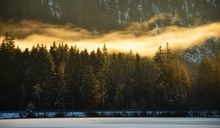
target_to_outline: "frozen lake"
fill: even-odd
[[[0,120],[0,128],[220,128],[220,118],[49,118],[45,119],[4,119]]]

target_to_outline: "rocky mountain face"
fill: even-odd
[[[217,53],[220,51],[220,40],[218,39],[212,38],[211,37],[208,41],[201,45],[197,45],[187,49],[179,54],[183,57],[181,58],[183,58],[187,61],[194,64],[199,64],[201,61],[204,55],[207,55],[208,57],[212,57]]]
[[[38,20],[46,22],[62,24],[68,23],[72,23],[80,26],[86,28],[90,29],[94,27],[101,31],[104,30],[109,30],[119,28],[124,24],[128,22],[134,22],[132,21],[141,22],[147,21],[155,16],[159,16],[166,15],[165,19],[152,23],[152,27],[157,27],[171,25],[186,26],[188,27],[203,24],[210,22],[219,20],[220,16],[218,13],[220,9],[220,0],[154,0],[18,0],[0,0],[0,17],[3,19],[16,19],[14,20],[31,19]]]

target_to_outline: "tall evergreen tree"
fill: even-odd
[[[73,109],[78,109],[82,108],[82,95],[80,91],[80,85],[82,80],[81,79],[82,74],[81,71],[82,67],[80,57],[79,48],[78,50],[76,46],[72,47],[71,47],[69,51],[68,59],[66,67],[67,74],[66,76],[66,80],[67,84],[69,87],[68,95],[70,95],[67,98],[67,102],[69,103],[68,108]]]
[[[97,88],[97,91],[99,102],[101,106],[101,108],[104,108],[105,106],[106,100],[108,96],[108,91],[109,87],[108,89],[109,82],[108,84],[109,80],[109,63],[110,65],[109,54],[108,56],[106,45],[104,45],[103,50],[103,62],[102,66],[97,74],[97,78],[99,82],[99,84]]]
[[[2,105],[2,109],[7,109],[8,107],[11,108],[16,109],[17,101],[17,92],[18,88],[17,83],[18,79],[17,79],[19,75],[16,63],[16,55],[18,55],[19,49],[16,49],[15,46],[15,42],[13,37],[6,33],[4,36],[4,38],[0,48],[0,75],[1,73],[0,78],[1,98],[0,98]]]
[[[216,58],[209,58],[206,54],[203,58],[201,62],[200,67],[198,79],[197,91],[196,92],[197,96],[196,98],[197,102],[196,103],[198,108],[203,109],[207,108],[210,109],[219,109],[218,103],[219,91],[219,85],[220,77],[218,76],[219,74],[219,58],[217,53],[215,57]]]
[[[90,66],[86,67],[86,74],[85,72],[83,79],[84,77],[82,84],[83,84],[82,87],[82,91],[83,99],[84,107],[87,109],[91,110],[95,108],[97,103],[98,98],[96,92],[96,90],[99,85],[99,84],[94,73],[94,71],[92,67],[92,66],[88,65]]]
[[[165,50],[163,50],[160,46],[154,58],[156,74],[156,93],[160,95],[157,98],[159,104],[157,105],[163,108],[175,109],[184,108],[186,107],[187,98],[189,85],[190,85],[190,81],[188,73],[184,70],[184,68],[179,62],[177,58],[178,57],[173,54],[172,54],[167,42],[167,44]]]

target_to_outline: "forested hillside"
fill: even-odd
[[[209,23],[219,21],[220,17],[218,14],[220,7],[220,0],[155,0],[91,0],[18,0],[0,0],[0,19],[6,20],[14,20],[18,21],[23,20],[35,20],[50,23],[62,24],[71,23],[86,29],[90,30],[94,28],[100,32],[123,28],[125,23],[134,22],[145,22],[155,16],[159,17],[163,16],[163,18],[156,21],[151,24],[150,29],[167,26],[175,25],[185,27],[192,27]]]
[[[32,49],[27,49],[23,51],[19,48],[15,46],[15,42],[14,38],[6,34],[0,47],[0,111],[23,110],[27,109],[28,103],[32,102],[36,110],[86,110],[111,109],[162,110],[220,110],[220,52],[211,57],[205,55],[199,64],[193,64],[186,61],[179,56],[178,52],[174,52],[167,43],[166,47],[159,47],[153,58],[141,56],[137,53],[112,53],[108,52],[106,44],[105,46],[89,53],[86,49],[81,51],[75,46],[68,46],[64,44],[54,44],[49,48],[43,45],[32,46]]]

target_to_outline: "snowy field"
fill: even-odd
[[[50,119],[52,118],[48,118],[46,119],[4,119],[0,120],[0,128],[220,128],[220,118],[56,118]]]

